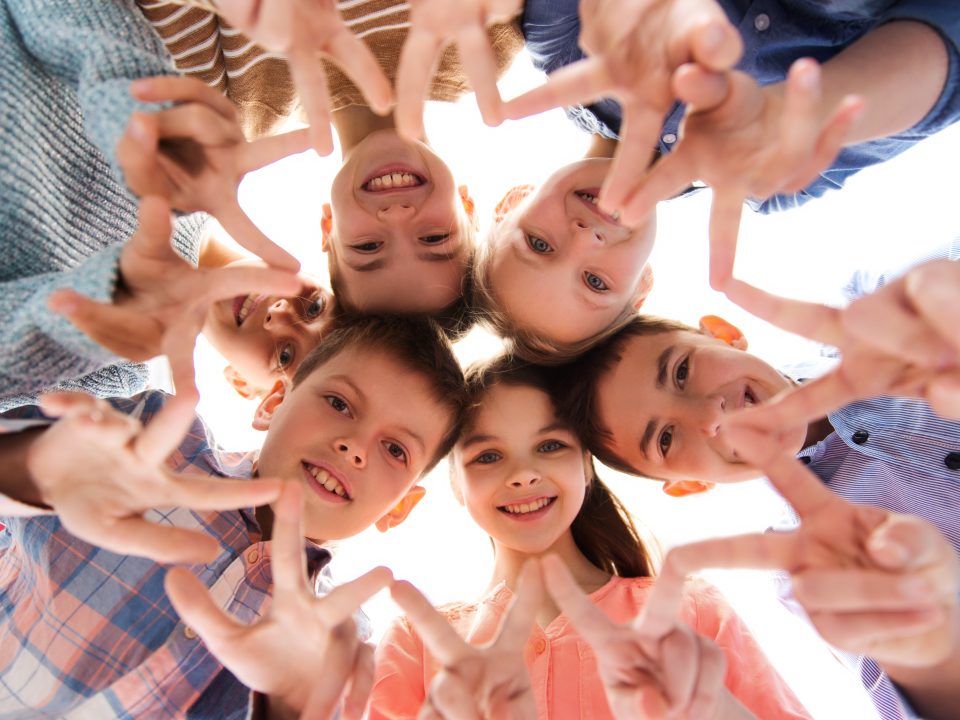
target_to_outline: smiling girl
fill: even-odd
[[[494,571],[484,596],[476,602],[447,604],[438,610],[469,644],[481,646],[494,640],[516,589],[525,562],[550,554],[561,561],[582,592],[615,623],[628,623],[640,612],[654,583],[652,558],[623,506],[596,474],[591,458],[568,423],[557,415],[544,370],[502,359],[467,373],[473,409],[451,457],[453,491],[475,521],[490,535],[495,551]],[[777,674],[743,624],[716,589],[700,580],[689,582],[680,619],[699,634],[701,646],[718,645],[726,657],[726,674],[718,651],[713,674],[701,658],[697,687],[712,687],[712,717],[807,718],[802,707]],[[541,598],[523,654],[539,717],[611,718],[610,689],[605,687],[597,668],[602,648],[590,647],[549,597]],[[406,616],[396,621],[380,643],[372,702],[372,718],[414,718],[426,700],[432,679],[443,666],[427,650]],[[686,673],[674,660],[639,670],[646,677]]]

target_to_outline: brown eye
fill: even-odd
[[[672,444],[673,436],[673,427],[665,427],[658,437],[658,446],[662,456],[666,457]]]

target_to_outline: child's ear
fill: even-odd
[[[376,521],[375,525],[380,532],[385,532],[391,528],[401,524],[408,516],[413,509],[425,495],[425,489],[421,486],[415,484],[397,504],[393,509]]]
[[[328,202],[322,205],[321,227],[322,235],[322,250],[329,253],[329,246],[332,235],[332,207]]]
[[[469,192],[467,185],[460,185],[458,188],[458,192],[463,208],[467,215],[474,230],[477,230],[479,226],[479,222],[475,210],[475,203]]]
[[[515,208],[528,196],[533,192],[535,186],[529,184],[516,186],[507,191],[507,192],[494,209],[494,220],[498,223],[503,220],[506,215]]]
[[[647,298],[653,288],[654,280],[654,275],[651,267],[648,262],[642,269],[640,278],[637,285],[633,300],[633,305],[634,309],[639,310]]]
[[[282,379],[278,379],[270,390],[262,400],[256,410],[252,424],[253,429],[264,431],[268,429],[276,410],[284,400],[287,389],[286,382]]]
[[[245,399],[250,399],[258,396],[260,393],[259,389],[249,384],[243,376],[231,366],[229,365],[224,368],[223,373],[225,378],[238,394]]]
[[[702,316],[699,322],[700,331],[707,336],[715,338],[729,345],[734,348],[745,351],[748,346],[747,340],[741,330],[721,317],[713,315]]]
[[[689,480],[687,481],[664,481],[662,488],[663,492],[673,497],[682,497],[690,495],[702,493],[708,491],[714,487],[714,483]]]

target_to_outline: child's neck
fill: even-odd
[[[337,133],[340,142],[342,155],[345,159],[349,155],[350,151],[372,133],[382,130],[395,128],[394,118],[392,113],[385,116],[378,115],[365,106],[349,106],[332,113],[332,123]],[[425,143],[427,138],[421,138]]]
[[[539,555],[516,551],[494,540],[496,550],[495,565],[488,591],[502,583],[516,593],[520,572],[527,561],[541,555],[552,554],[557,555],[565,564],[582,590],[588,594],[597,590],[609,581],[611,575],[598,568],[587,559],[575,544],[571,532],[567,531],[557,542],[543,553]],[[545,591],[536,615],[536,622],[543,628],[562,613]]]

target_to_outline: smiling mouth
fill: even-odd
[[[232,305],[234,317],[237,327],[240,327],[246,319],[256,308],[265,296],[261,295],[257,296],[251,294],[244,296],[237,296],[234,300]]]
[[[520,516],[527,515],[539,512],[552,505],[555,501],[557,497],[544,497],[528,503],[510,504],[496,507],[499,511],[507,515]]]
[[[596,214],[608,222],[619,225],[619,212],[609,214],[602,211],[599,207],[599,200],[597,194],[589,191],[575,191],[574,194],[588,206]]]
[[[753,406],[758,403],[758,401],[754,393],[750,387],[746,386],[744,390],[743,403],[743,407],[748,408]]]
[[[367,192],[384,192],[394,190],[405,190],[419,187],[425,184],[426,180],[418,174],[404,169],[394,169],[385,171],[378,171],[377,175],[370,178],[360,187]]]
[[[316,482],[317,486],[327,492],[347,501],[353,500],[347,492],[343,485],[332,475],[327,470],[303,461],[301,463],[304,469]],[[315,491],[318,488],[314,487]]]

